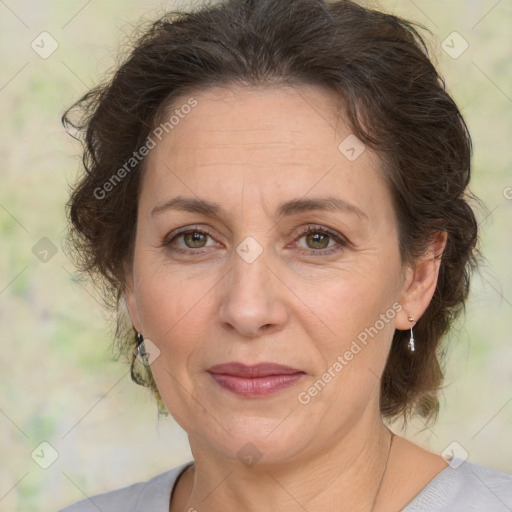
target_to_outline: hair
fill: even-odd
[[[400,253],[403,265],[411,264],[426,252],[436,234],[446,231],[447,241],[441,260],[437,285],[430,304],[414,328],[418,343],[414,354],[407,349],[409,331],[395,331],[381,382],[380,407],[384,419],[406,418],[417,414],[432,421],[437,415],[443,375],[443,338],[464,307],[469,292],[470,274],[478,265],[478,228],[470,201],[476,197],[467,188],[470,177],[471,138],[462,116],[431,61],[427,45],[412,22],[345,0],[326,2],[319,0],[229,0],[188,11],[167,13],[145,30],[111,78],[89,91],[63,114],[63,125],[78,134],[83,143],[83,171],[73,188],[67,207],[70,224],[68,242],[79,272],[95,281],[108,305],[117,313],[115,337],[131,364],[132,379],[150,388],[165,412],[149,368],[135,361],[136,337],[122,309],[126,266],[131,261],[135,239],[138,198],[145,158],[132,159],[175,99],[216,86],[318,85],[336,91],[343,103],[344,120],[359,139],[379,155],[385,178],[391,191],[397,222]],[[119,173],[129,160],[132,170]],[[119,181],[111,182],[116,171]]]

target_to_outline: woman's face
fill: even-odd
[[[215,88],[193,95],[198,105],[180,110],[190,97],[174,103],[182,116],[153,140],[158,144],[149,151],[140,195],[133,267],[127,279],[127,303],[134,326],[161,351],[150,367],[167,409],[189,435],[193,451],[198,446],[225,457],[250,457],[270,462],[309,455],[330,449],[334,441],[357,426],[366,427],[378,417],[380,381],[394,330],[408,328],[406,306],[402,307],[408,272],[402,273],[396,221],[389,190],[378,171],[379,159],[340,122],[336,128],[336,99],[333,93],[313,86],[264,88]],[[234,362],[249,366],[267,362],[293,368],[289,371],[260,367],[263,376],[241,375],[235,367],[212,372],[213,366]]]

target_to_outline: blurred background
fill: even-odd
[[[80,165],[79,145],[63,132],[60,121],[63,110],[110,72],[116,62],[116,57],[141,19],[154,19],[166,10],[191,6],[190,2],[115,0],[0,0],[0,318],[2,333],[0,365],[0,511],[53,511],[79,499],[145,479],[191,459],[186,435],[169,416],[158,418],[156,405],[148,391],[131,382],[127,364],[114,361],[111,320],[103,310],[93,288],[77,281],[74,268],[61,249],[66,230],[64,206]],[[441,73],[467,121],[474,140],[473,191],[486,203],[488,210],[479,213],[484,253],[488,260],[475,278],[464,321],[451,333],[448,346],[446,383],[438,422],[428,427],[416,419],[403,434],[439,454],[452,452],[475,463],[512,473],[512,269],[509,261],[512,251],[511,92],[512,8],[511,0],[393,0],[370,4],[424,24],[433,32],[430,38]]]

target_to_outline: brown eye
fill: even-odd
[[[207,248],[211,246],[218,246],[218,245],[209,233],[199,228],[190,228],[188,229],[184,229],[173,236],[169,235],[161,245],[164,246],[171,251],[175,251],[189,254],[206,252]],[[205,251],[200,251],[203,247]]]
[[[322,227],[309,226],[300,231],[301,235],[297,240],[297,241],[298,247],[302,248],[302,253],[313,256],[318,256],[327,255],[341,250],[347,246],[347,242],[343,236],[337,233]],[[303,238],[305,242],[305,246],[298,243]]]
[[[195,231],[191,231],[182,234],[184,242],[188,248],[201,248],[205,246],[207,239],[208,235],[202,232]]]
[[[310,233],[305,236],[308,246],[313,249],[326,249],[329,243],[330,236],[319,232]]]

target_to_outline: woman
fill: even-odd
[[[448,461],[392,433],[385,423],[401,416],[435,419],[442,376],[438,354],[440,342],[465,303],[470,275],[477,262],[477,225],[469,201],[471,139],[460,113],[430,61],[422,39],[407,21],[345,1],[326,3],[319,0],[230,0],[195,12],[161,19],[144,35],[110,82],[92,91],[78,102],[84,117],[74,122],[69,111],[63,121],[85,132],[84,173],[70,200],[71,237],[81,269],[104,280],[117,308],[126,305],[129,315],[124,347],[132,355],[132,378],[152,389],[162,409],[167,409],[188,434],[194,461],[130,487],[85,499],[64,511],[143,511],[292,510],[354,512],[486,510],[494,512],[512,510],[512,477],[453,457]],[[122,339],[123,318],[120,314],[118,333]]]

